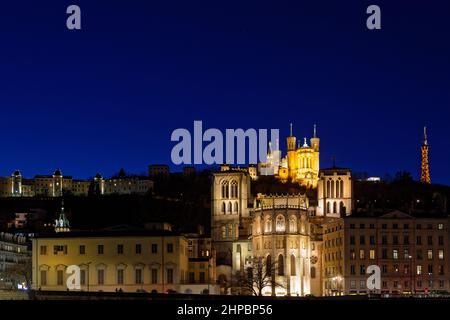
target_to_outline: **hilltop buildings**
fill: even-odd
[[[122,170],[118,175],[109,179],[104,179],[99,173],[91,180],[83,180],[75,179],[71,176],[64,176],[61,170],[57,169],[52,175],[37,175],[32,179],[27,179],[22,176],[21,172],[17,170],[9,177],[0,177],[0,197],[59,197],[69,194],[76,196],[87,196],[90,192],[101,195],[116,194],[144,194],[153,190],[153,182],[149,177],[133,176],[127,176]]]

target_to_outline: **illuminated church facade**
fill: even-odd
[[[290,128],[290,135],[286,138],[287,148],[287,154],[283,158],[277,141],[273,149],[270,143],[266,161],[262,163],[258,164],[258,175],[272,175],[284,182],[287,181],[296,182],[303,186],[316,189],[319,178],[320,163],[319,159],[320,149],[320,139],[317,135],[316,125],[314,125],[313,137],[309,139],[309,144],[306,137],[302,141],[297,139],[293,134],[293,128],[291,123]]]

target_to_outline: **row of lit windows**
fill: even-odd
[[[53,251],[55,255],[60,254],[58,253],[68,254],[68,245],[53,245]],[[124,253],[124,245],[119,243],[116,247],[116,253],[120,255]],[[166,253],[173,253],[174,247],[173,243],[166,243]],[[151,254],[158,254],[158,244],[152,243],[151,246]],[[82,255],[86,254],[86,245],[79,245],[78,254]],[[142,245],[136,243],[134,253],[137,254],[142,254]],[[40,255],[47,255],[47,245],[40,245]],[[97,254],[104,254],[105,249],[103,244],[99,244],[97,247]]]
[[[95,283],[98,285],[104,285],[106,276],[106,269],[97,269]],[[116,269],[116,285],[123,285],[127,283],[125,277],[125,269]],[[143,271],[145,271],[141,268],[136,268],[134,276],[134,284],[144,284]],[[56,283],[59,287],[65,285],[64,276],[65,270],[57,270],[56,277]],[[174,278],[174,269],[165,269],[166,276],[165,280],[167,284],[173,284]],[[152,268],[150,276],[151,284],[158,284],[159,277],[158,273],[158,269]],[[48,270],[41,270],[40,275],[40,282],[42,286],[46,286],[48,283]],[[84,287],[87,283],[87,272],[83,268],[80,272],[80,285]]]
[[[392,243],[388,242],[388,235],[382,235],[381,240],[381,245],[389,245],[387,244],[399,245],[400,243],[398,235],[392,235]],[[359,235],[359,245],[366,245],[366,235]],[[369,235],[369,245],[376,245],[376,239],[375,235]],[[410,245],[410,239],[409,235],[403,235],[403,245]],[[433,237],[434,236],[430,235],[426,237],[426,245],[433,245]],[[439,234],[437,244],[443,247],[444,243],[444,236],[440,235]],[[356,245],[356,238],[353,234],[349,236],[350,245]],[[423,245],[423,240],[422,242],[423,236],[416,236],[416,245]]]
[[[392,281],[392,287],[395,289],[411,289],[410,286],[410,281],[407,280],[403,282],[403,288],[400,288],[399,281]],[[426,281],[424,285],[423,280],[417,280],[416,283],[417,288],[423,288],[425,284],[426,286],[429,290],[434,288],[433,287],[433,281],[431,280]],[[360,289],[366,289],[366,280],[360,280]],[[388,287],[389,282],[387,281],[382,281],[381,287],[386,290]],[[350,284],[350,288],[352,289],[356,289],[356,281],[351,279]],[[444,288],[445,284],[445,280],[439,280],[438,283],[439,288]]]
[[[401,225],[397,223],[394,223],[391,225],[389,227],[387,223],[383,223],[381,226],[382,229],[388,229],[388,228],[396,230],[396,229],[400,229]],[[444,228],[444,223],[440,223],[435,226],[439,230],[443,230]],[[410,226],[410,224],[406,223],[404,224],[403,225],[403,229],[408,230]],[[433,229],[433,224],[427,224],[425,228],[429,230]],[[366,224],[362,223],[360,224],[359,225],[359,229],[365,229]],[[422,224],[417,224],[415,225],[417,230],[421,230],[422,228]],[[356,224],[350,224],[350,229],[356,229]],[[375,229],[375,224],[369,224],[369,229]]]
[[[422,265],[416,265],[416,272],[414,272],[418,275],[422,275],[425,274],[423,270]],[[432,264],[428,264],[427,267],[427,272],[426,274],[431,275],[435,272],[434,267]],[[439,265],[438,267],[437,274],[440,275],[444,275],[445,273],[445,269],[444,265]],[[366,267],[363,263],[359,267],[359,274],[361,275],[365,275],[366,273]],[[409,274],[411,268],[410,264],[405,264],[403,269],[403,273],[405,274]],[[381,267],[381,271],[383,274],[387,274],[389,272],[388,267],[388,265],[384,264]],[[350,274],[352,275],[356,275],[356,265],[350,265]],[[396,273],[400,273],[400,266],[396,264],[397,265],[393,265],[393,267],[392,272]]]

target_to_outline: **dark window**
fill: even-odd
[[[387,229],[387,224],[382,224],[382,229]]]
[[[444,245],[444,237],[443,236],[439,236],[438,239],[438,244],[440,245]]]
[[[135,270],[135,283],[137,284],[141,284],[143,283],[142,274],[142,268],[141,270],[140,268]]]
[[[157,284],[158,280],[158,270],[156,269],[152,269],[151,274],[151,278],[152,284]]]
[[[422,243],[421,238],[421,236],[417,236],[416,240],[416,244],[419,245],[423,244]]]
[[[382,243],[383,245],[387,245],[387,244],[388,240],[387,242],[387,237],[388,236],[384,235],[382,237]]]
[[[152,244],[151,247],[151,251],[154,255],[155,254],[158,252],[157,245],[158,244]]]
[[[97,249],[98,254],[103,254],[104,252],[104,245],[99,245],[98,244]]]
[[[360,244],[363,245],[365,244],[365,237],[366,236],[362,235],[360,237]]]
[[[365,228],[365,224],[360,224],[360,229],[364,229]]]
[[[350,229],[355,229],[355,224],[350,224]]]
[[[189,272],[189,283],[195,283],[195,273],[193,272]]]
[[[199,275],[199,279],[200,283],[205,283],[206,281],[205,272],[200,272]]]
[[[58,286],[62,286],[64,281],[64,275],[63,270],[57,270],[57,284]]]
[[[383,248],[382,251],[382,259],[388,259],[387,249]]]
[[[350,245],[355,245],[355,236],[350,236]]]
[[[371,245],[375,245],[375,236],[370,236],[370,243]]]
[[[405,245],[409,245],[409,236],[405,235],[404,237],[404,241],[403,242]]]
[[[398,224],[396,223],[393,224],[393,229],[398,229]]]
[[[416,229],[421,229],[421,224],[417,224],[416,227]]]
[[[398,237],[399,236],[395,235],[393,237],[393,243],[394,245],[398,245]]]
[[[136,244],[135,249],[136,254],[141,254],[142,249],[141,244]]]
[[[365,275],[366,274],[366,270],[365,265],[360,265],[360,275]]]
[[[409,224],[404,224],[404,228],[403,226],[404,229],[409,229]]]
[[[85,253],[85,245],[80,245],[79,248],[79,253],[80,255],[84,255]]]
[[[117,272],[117,283],[123,285],[124,281],[124,270],[122,269],[118,269]]]
[[[375,225],[374,224],[370,224],[370,229],[375,229]]]
[[[432,245],[433,243],[433,237],[432,236],[428,236],[427,239],[427,243],[428,245]]]
[[[173,253],[173,244],[172,243],[168,243],[167,246],[167,252],[169,253]]]
[[[117,253],[119,254],[123,254],[124,250],[124,248],[123,244],[119,244],[117,247]]]
[[[167,269],[167,283],[169,284],[173,284],[173,269]]]

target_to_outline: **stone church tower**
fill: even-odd
[[[249,220],[249,211],[248,207],[250,194],[250,178],[249,174],[243,171],[235,170],[214,173],[212,178],[211,203],[211,229],[212,237],[217,255],[218,264],[231,265],[233,241],[238,240],[242,232],[247,233],[243,221]]]

